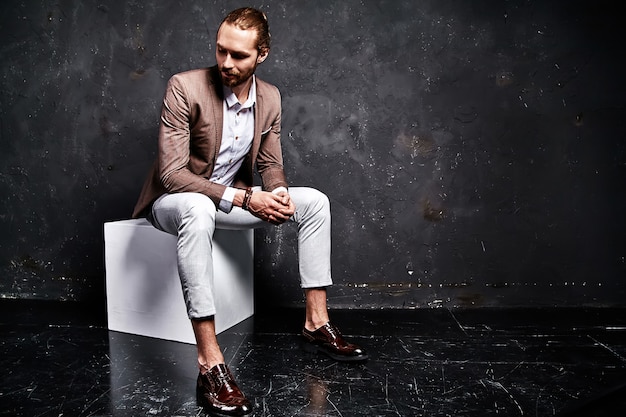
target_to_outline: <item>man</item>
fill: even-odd
[[[303,187],[288,188],[283,169],[280,141],[281,117],[280,95],[277,88],[255,77],[255,69],[267,58],[270,47],[270,36],[266,15],[250,7],[232,11],[222,22],[217,34],[215,67],[176,74],[169,80],[163,103],[159,133],[158,157],[143,188],[133,216],[146,216],[156,228],[177,236],[178,268],[187,309],[197,343],[199,373],[197,387],[199,400],[210,412],[225,415],[245,415],[251,413],[251,404],[238,387],[226,365],[215,334],[213,289],[212,238],[215,228],[254,228],[269,224],[279,225],[291,220],[298,225],[299,264],[301,284],[306,296],[305,322],[302,334],[307,350],[324,353],[339,361],[359,361],[367,359],[366,353],[356,345],[346,342],[329,320],[326,302],[326,287],[332,284],[330,272],[330,210],[328,198],[317,190]],[[254,164],[262,180],[262,188],[252,187]]]

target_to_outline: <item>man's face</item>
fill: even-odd
[[[260,54],[256,47],[257,41],[257,30],[242,30],[231,24],[227,23],[223,23],[218,31],[217,37],[216,58],[223,84],[232,88],[240,85],[247,81],[254,73],[257,67],[265,58],[268,53]]]

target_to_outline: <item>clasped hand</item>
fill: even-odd
[[[254,191],[248,205],[248,209],[252,214],[261,219],[277,225],[284,223],[291,218],[295,211],[295,205],[287,192],[282,192],[275,194],[264,191]]]

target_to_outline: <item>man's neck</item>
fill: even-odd
[[[232,91],[236,96],[239,102],[239,103],[243,104],[247,101],[252,83],[252,77],[250,77],[243,83],[239,85],[232,88]]]

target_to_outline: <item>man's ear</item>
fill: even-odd
[[[263,62],[267,57],[269,53],[269,49],[262,49],[260,52],[259,56],[257,58],[257,64],[259,64]]]

